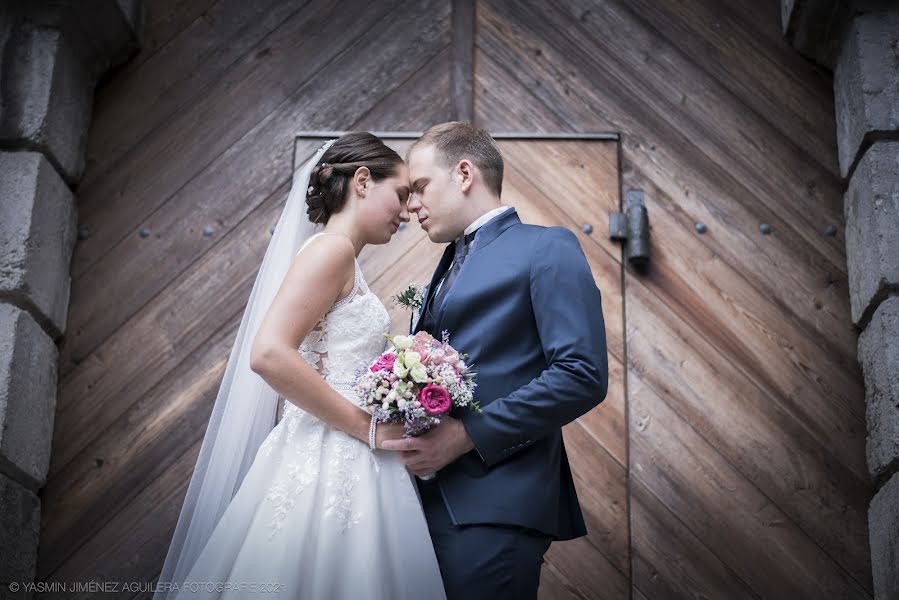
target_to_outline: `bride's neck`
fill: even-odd
[[[323,232],[337,234],[345,236],[353,243],[355,254],[357,258],[365,244],[361,239],[358,239],[358,234],[350,230],[344,225],[338,222],[334,223],[332,218],[328,223],[323,230]]]

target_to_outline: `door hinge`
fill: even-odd
[[[625,212],[611,212],[609,222],[609,237],[614,240],[624,241],[625,258],[633,265],[637,267],[644,267],[649,261],[649,224],[648,213],[644,203],[642,190],[628,190],[626,193]]]

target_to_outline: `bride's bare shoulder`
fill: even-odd
[[[294,257],[293,268],[316,278],[338,278],[342,280],[355,275],[355,249],[351,240],[342,234],[319,233],[308,240]]]

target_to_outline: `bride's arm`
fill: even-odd
[[[347,401],[328,385],[320,375],[300,354],[297,350],[307,335],[340,296],[350,273],[355,277],[354,248],[349,238],[333,235],[322,235],[311,241],[294,259],[268,311],[264,317],[251,348],[250,367],[284,398],[335,427],[367,443],[371,416],[363,409]],[[383,439],[401,437],[401,432],[396,426],[378,425],[378,447]]]

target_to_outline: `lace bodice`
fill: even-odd
[[[305,338],[298,350],[306,361],[316,369],[330,385],[345,394],[352,390],[357,373],[371,364],[386,347],[385,333],[389,331],[390,317],[386,308],[374,293],[370,291],[364,279],[358,260],[354,259],[355,269],[355,281],[352,291],[334,304]]]

